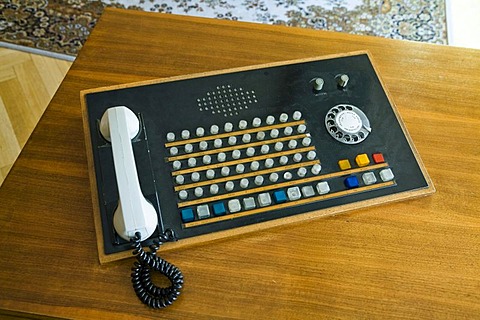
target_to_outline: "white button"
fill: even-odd
[[[222,145],[222,140],[220,139],[215,139],[214,142],[214,147],[216,148],[220,148]]]
[[[207,150],[208,148],[208,143],[205,141],[201,141],[199,144],[200,151],[201,150]]]
[[[253,171],[255,171],[259,169],[259,162],[257,161],[253,161],[250,166],[250,169]]]
[[[247,188],[249,184],[249,180],[245,178],[244,178],[240,180],[240,187],[245,189],[246,188]]]
[[[288,120],[288,115],[286,113],[282,113],[279,118],[279,121],[283,123],[287,122]]]
[[[257,117],[253,119],[252,124],[253,127],[259,127],[261,124],[261,119]]]
[[[185,180],[183,175],[177,175],[175,178],[176,183],[179,184],[183,184]]]
[[[314,160],[316,157],[316,152],[314,151],[309,151],[306,156],[308,160]]]
[[[202,197],[203,195],[203,189],[200,187],[196,187],[198,188],[195,188],[194,192],[196,197]]]
[[[222,167],[221,171],[221,175],[224,176],[228,176],[230,174],[230,170],[229,167]]]
[[[291,180],[293,178],[293,174],[292,176],[291,172],[288,172],[288,171],[284,173],[283,178],[286,180]]]
[[[209,155],[204,155],[202,158],[203,165],[204,164],[210,164],[211,162],[211,156]]]
[[[244,209],[246,210],[250,210],[255,208],[256,206],[255,201],[253,197],[243,198]]]
[[[299,125],[297,128],[297,132],[301,134],[302,134],[306,132],[306,126],[303,124]]]
[[[248,124],[247,121],[243,120],[240,120],[239,123],[239,129],[243,129],[242,130],[246,128]]]
[[[266,120],[266,124],[271,125],[275,122],[275,118],[273,116],[269,115],[270,116],[267,116]]]
[[[389,168],[385,169],[384,169],[379,172],[380,178],[385,182],[390,181],[394,179],[394,175],[391,169]]]
[[[262,185],[264,181],[264,180],[263,176],[256,176],[254,180],[255,184],[258,186]]]
[[[296,148],[298,144],[296,140],[290,140],[288,144],[288,146],[290,149],[294,149]]]
[[[187,130],[183,130],[181,133],[182,138],[185,139],[189,139],[190,137],[190,132]]]
[[[268,168],[272,168],[274,164],[274,160],[270,158],[269,158],[265,160],[265,167]]]
[[[184,200],[188,198],[188,192],[185,190],[181,190],[179,193],[179,198],[182,200]]]
[[[178,154],[178,148],[176,147],[171,147],[170,150],[170,155],[174,156]]]
[[[307,173],[307,169],[303,167],[299,168],[297,171],[297,175],[300,177],[305,177]]]
[[[276,142],[274,146],[274,149],[279,152],[280,151],[282,151],[283,147],[283,143],[281,142]]]
[[[217,184],[213,184],[209,186],[211,187],[209,189],[211,190],[209,190],[212,195],[217,194],[219,192],[219,188]]]
[[[204,136],[205,132],[204,128],[200,127],[199,126],[196,130],[196,135],[197,137],[201,137]]]
[[[284,165],[288,163],[288,157],[286,156],[281,156],[279,160],[279,163],[282,165]]]
[[[228,191],[232,191],[234,188],[234,183],[232,181],[228,181],[227,183],[226,181],[225,188]]]
[[[312,166],[311,170],[312,174],[317,175],[320,173],[321,169],[321,165],[320,164],[316,164]]]
[[[233,150],[232,153],[232,158],[235,159],[239,159],[241,156],[241,151],[239,150]]]
[[[267,154],[268,153],[270,148],[269,149],[269,145],[262,145],[261,149],[261,153],[263,154]]]
[[[277,129],[272,129],[270,132],[270,137],[273,138],[277,138],[279,135],[279,130]]]
[[[307,137],[306,137],[302,139],[302,145],[306,147],[309,146],[310,146],[311,142],[311,138]]]
[[[199,219],[202,219],[210,217],[210,212],[209,207],[206,203],[205,205],[199,205],[197,208],[197,214]]]
[[[265,132],[261,131],[257,133],[256,138],[256,139],[260,141],[265,139]]]
[[[251,147],[249,147],[248,149],[247,147],[246,154],[246,155],[250,157],[254,155],[255,153],[255,149]]]
[[[284,133],[286,136],[290,136],[293,132],[293,128],[289,126],[290,127],[285,127],[284,129]]]
[[[210,128],[210,133],[213,134],[218,134],[219,130],[219,127],[216,125],[212,125]]]
[[[239,212],[241,209],[241,205],[239,200],[237,199],[233,199],[229,201],[228,202],[228,208],[230,213],[232,213]]]
[[[278,174],[274,172],[275,173],[271,173],[269,177],[269,180],[274,183],[277,181],[278,181],[279,176],[278,175]]]
[[[211,169],[210,169],[206,171],[206,175],[207,179],[213,179],[215,176],[215,171]]]
[[[258,195],[258,202],[261,207],[264,207],[270,205],[272,203],[271,198],[269,193],[262,193]]]
[[[175,140],[175,134],[173,132],[169,132],[166,137],[168,142],[171,142]]]
[[[194,158],[189,158],[188,161],[188,166],[191,167],[195,167],[196,165],[196,159]]]
[[[325,194],[329,192],[330,192],[330,188],[328,182],[324,181],[317,184],[316,187],[317,190],[320,195]]]
[[[249,143],[251,140],[251,135],[247,133],[248,134],[244,134],[242,137],[242,142],[247,143]]]
[[[373,184],[377,182],[377,180],[374,173],[372,172],[367,172],[362,175],[362,178],[365,185],[369,185]]]
[[[234,136],[232,136],[228,138],[228,144],[231,145],[235,145],[237,142],[237,138]]]
[[[226,124],[225,122],[224,128],[225,132],[231,132],[233,129],[233,124],[229,122],[227,122]]]
[[[185,151],[186,153],[190,153],[193,152],[193,145],[191,144],[187,144],[183,147],[185,147]]]
[[[287,188],[287,195],[289,199],[289,200],[293,201],[297,200],[301,198],[301,193],[299,187],[294,186],[296,187]]]
[[[243,164],[237,164],[236,167],[236,172],[239,173],[243,173],[245,168]]]
[[[173,169],[175,170],[179,170],[181,167],[181,162],[177,160],[173,162]]]
[[[295,111],[293,114],[292,118],[296,121],[300,120],[302,116],[302,113],[299,111]]]
[[[311,197],[315,195],[315,192],[313,187],[309,185],[305,186],[303,186],[301,190],[304,197],[309,198],[307,197]]]
[[[191,176],[191,180],[194,182],[198,182],[200,179],[200,174],[197,172],[193,172]]]
[[[295,155],[294,153],[293,160],[295,162],[300,162],[302,159],[302,155],[300,153],[296,153]]]
[[[220,162],[224,162],[226,159],[226,154],[222,152],[220,152],[219,154],[218,152],[217,159]]]

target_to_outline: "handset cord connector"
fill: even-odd
[[[184,278],[182,273],[179,268],[172,264],[157,256],[156,253],[162,244],[166,242],[175,240],[175,235],[172,230],[168,230],[157,239],[153,244],[149,246],[150,252],[144,250],[141,244],[141,235],[138,231],[131,240],[132,246],[134,249],[132,253],[135,255],[137,260],[132,268],[131,279],[134,290],[138,298],[145,304],[154,309],[164,308],[172,304],[179,297],[184,282]],[[168,278],[171,283],[169,287],[162,288],[155,285],[151,279],[151,270],[159,272]]]

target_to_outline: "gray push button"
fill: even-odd
[[[287,189],[287,195],[289,199],[290,200],[292,201],[297,200],[301,198],[301,193],[299,187],[292,187]]]
[[[197,208],[197,214],[199,219],[202,219],[210,217],[210,213],[208,205],[204,204],[206,205],[199,205]]]
[[[230,213],[232,213],[239,212],[241,209],[241,205],[239,200],[237,199],[233,199],[229,201],[228,202],[228,208]]]
[[[269,193],[262,193],[258,195],[258,201],[260,206],[263,207],[271,205],[272,201]]]

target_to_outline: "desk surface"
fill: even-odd
[[[278,319],[311,318],[474,318],[480,314],[480,142],[480,51],[293,28],[124,11],[107,10],[69,72],[0,191],[0,313],[23,313],[73,318],[141,318],[196,319],[235,318]],[[80,90],[121,83],[365,49],[369,50],[437,189],[433,196],[351,212],[343,215],[281,227],[199,246],[166,252],[163,257],[182,268],[187,283],[178,302],[166,310],[150,310],[138,301],[130,285],[129,271],[132,259],[100,265],[98,261],[79,97]]]

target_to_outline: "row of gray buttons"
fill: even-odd
[[[181,132],[180,136],[182,140],[190,139],[191,135],[190,130],[184,128]],[[251,121],[251,126],[255,128],[262,126],[262,118],[256,117]],[[224,132],[232,132],[235,128],[234,124],[230,122],[226,122],[223,126]],[[220,127],[215,124],[210,126],[209,130],[210,134],[214,135],[220,133]],[[206,135],[206,130],[202,127],[197,127],[195,132],[196,137],[202,137]],[[245,120],[240,120],[238,124],[238,130],[243,130],[248,128],[248,122]],[[281,123],[286,123],[289,119],[289,115],[286,113],[282,113],[277,120]],[[266,125],[271,125],[277,122],[274,116],[270,115],[266,117],[265,122]],[[174,132],[169,132],[166,137],[168,142],[172,142],[176,140],[176,136]],[[301,119],[302,115],[300,111],[295,111],[292,115],[292,119],[296,121]],[[291,127],[284,128],[286,136],[292,134],[293,130]],[[303,130],[299,127],[297,130]],[[301,127],[305,130],[305,126]]]

